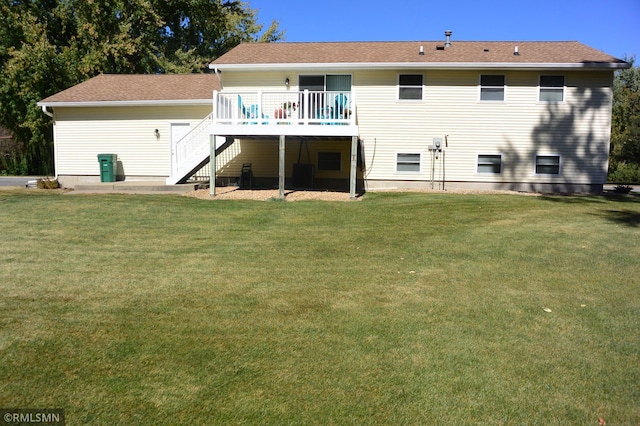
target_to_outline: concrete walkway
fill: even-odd
[[[67,192],[71,195],[76,194],[105,193],[118,193],[141,194],[183,194],[196,189],[203,183],[191,183],[185,184],[167,185],[162,181],[119,181],[117,182],[106,182],[86,184],[79,184],[75,186],[74,190]]]

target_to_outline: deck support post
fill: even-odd
[[[279,198],[284,200],[285,196],[285,135],[280,135],[279,138]]]
[[[215,196],[216,194],[215,184],[216,180],[216,137],[214,134],[210,134],[210,196]]]
[[[352,136],[351,151],[350,177],[350,199],[356,199],[356,182],[357,178],[356,174],[357,168],[358,140],[358,136]]]

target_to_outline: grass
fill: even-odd
[[[173,196],[72,196],[42,191],[0,191],[0,378],[0,406],[65,408],[68,424],[596,424],[601,416],[610,424],[640,424],[640,264],[640,197],[537,197],[497,195],[415,194],[367,194],[360,203],[209,201]]]

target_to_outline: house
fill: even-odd
[[[449,31],[442,42],[242,43],[210,64],[213,75],[165,76],[101,76],[41,101],[42,108],[52,108],[55,119],[56,169],[60,181],[78,181],[80,176],[97,178],[96,152],[117,152],[125,179],[164,178],[171,184],[183,181],[211,159],[209,176],[219,185],[236,182],[253,186],[278,186],[283,197],[285,187],[349,190],[353,197],[358,190],[383,190],[392,188],[477,189],[502,189],[543,192],[600,192],[606,180],[610,134],[613,72],[631,65],[578,42],[477,42],[453,41]],[[181,80],[181,84],[195,91],[187,95],[164,87],[165,95],[146,93],[157,89],[161,78]],[[129,78],[139,86],[126,91],[107,87]],[[107,92],[95,97],[91,90]]]
[[[117,155],[117,180],[144,181],[163,181],[173,173],[172,168],[181,152],[172,151],[172,142],[181,139],[188,133],[194,134],[202,130],[202,119],[212,115],[212,93],[220,88],[219,80],[214,74],[189,74],[185,75],[100,75],[47,98],[38,104],[54,121],[54,161],[56,176],[63,186],[73,188],[78,184],[100,182],[100,167],[97,158],[98,154],[112,153]],[[209,142],[208,128],[204,128],[206,147],[199,161],[204,164],[208,163]]]

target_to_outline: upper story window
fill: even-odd
[[[560,75],[540,75],[539,94],[539,102],[563,102],[564,100],[565,77]]]
[[[504,75],[480,75],[480,101],[504,101],[505,93],[506,79]]]
[[[399,100],[423,100],[423,75],[419,74],[400,74],[399,77]]]

